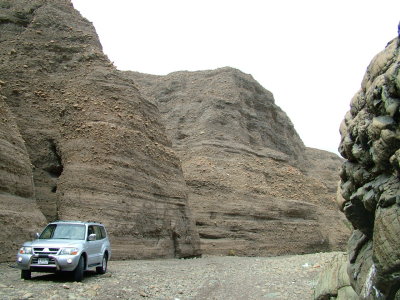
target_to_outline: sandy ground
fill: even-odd
[[[84,281],[80,283],[74,282],[65,274],[54,274],[34,273],[31,280],[20,280],[20,270],[15,268],[15,263],[6,263],[0,264],[0,299],[171,299],[175,300],[194,299],[312,299],[317,275],[335,253],[332,252],[293,256],[269,257],[223,257],[211,256],[194,259],[139,260],[135,261],[110,261],[108,272],[104,275],[98,275],[94,272],[86,272]]]

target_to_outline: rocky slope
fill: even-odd
[[[93,26],[77,12],[68,0],[19,0],[0,2],[0,77],[2,88],[1,117],[6,127],[2,131],[1,172],[7,176],[1,179],[1,205],[3,232],[1,238],[2,242],[19,234],[19,227],[42,223],[44,218],[36,208],[34,198],[47,220],[64,219],[98,220],[106,224],[111,235],[115,258],[181,257],[199,255],[199,239],[187,202],[187,192],[179,160],[172,151],[155,105],[143,98],[134,86],[133,82],[121,72],[116,70],[104,55]],[[0,255],[2,260],[14,255],[17,247],[7,246]]]
[[[178,72],[163,76],[157,76],[128,72],[130,77],[137,83],[140,91],[156,103],[163,117],[168,135],[172,141],[173,148],[181,159],[186,182],[190,190],[189,197],[190,205],[193,210],[201,239],[203,252],[213,254],[270,255],[324,251],[343,248],[350,232],[334,202],[341,161],[338,156],[324,151],[305,148],[286,114],[275,104],[272,94],[255,81],[251,76],[229,67],[210,71]]]
[[[346,115],[340,129],[342,137],[340,148],[341,155],[347,159],[341,170],[341,185],[342,207],[347,217],[355,229],[349,243],[349,262],[348,271],[352,285],[361,299],[400,299],[399,287],[400,283],[399,271],[400,265],[400,244],[399,240],[400,228],[399,216],[400,212],[400,184],[399,180],[400,172],[400,70],[399,37],[389,43],[385,49],[374,58],[368,67],[362,83],[361,88],[351,101],[350,111]]]

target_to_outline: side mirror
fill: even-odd
[[[34,236],[37,240],[38,239],[40,235],[37,231]]]
[[[88,241],[95,241],[96,239],[96,234],[90,234],[88,237]]]

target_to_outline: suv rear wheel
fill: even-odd
[[[96,272],[99,274],[105,274],[107,270],[108,258],[107,254],[104,254],[102,262],[102,265],[100,267],[96,267]]]

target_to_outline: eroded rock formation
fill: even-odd
[[[13,228],[15,221],[22,226],[35,213],[34,222],[38,223],[44,220],[35,208],[33,198],[48,220],[65,219],[96,220],[106,224],[112,238],[114,258],[186,257],[199,254],[199,239],[187,203],[187,191],[179,160],[172,151],[155,105],[143,98],[134,86],[133,82],[121,72],[116,70],[104,54],[93,26],[77,12],[68,0],[14,0],[0,2],[0,77],[2,88],[1,117],[12,120],[8,115],[15,116],[14,123],[1,121],[8,127],[2,131],[1,171],[9,175],[1,179],[2,200],[1,205],[2,212],[19,201],[25,201],[28,205],[19,205],[19,213],[10,212],[14,216],[4,219],[11,236],[18,234]],[[15,255],[16,247],[6,247],[0,255],[2,259],[11,253]],[[13,148],[17,155],[12,157]]]
[[[252,77],[232,68],[203,72],[177,72],[164,77],[117,71],[103,53],[93,26],[74,9],[69,0],[12,0],[0,2],[0,82],[2,89],[1,116],[4,120],[0,171],[8,175],[0,180],[2,212],[16,203],[29,203],[29,215],[21,211],[24,205],[17,205],[3,219],[11,236],[16,234],[11,219],[16,217],[21,226],[31,217],[32,231],[44,223],[43,213],[48,220],[65,219],[95,220],[106,224],[112,238],[114,258],[188,257],[200,254],[199,230],[204,252],[212,254],[253,255],[276,255],[341,249],[347,239],[348,230],[334,203],[337,170],[342,161],[333,154],[305,147],[285,113],[275,104],[271,93],[258,84]],[[23,236],[13,241],[1,255],[1,259],[13,256]],[[11,156],[9,150],[16,151],[17,155]]]
[[[360,89],[351,101],[350,109],[340,127],[342,138],[339,150],[346,161],[343,165],[341,173],[341,185],[342,207],[347,217],[355,229],[349,243],[349,263],[348,270],[351,282],[360,299],[395,299],[400,299],[399,287],[400,283],[400,184],[399,180],[400,172],[400,78],[399,39],[396,38],[389,43],[385,49],[374,58],[368,67]]]
[[[155,76],[129,72],[143,94],[156,103],[163,117],[168,134],[176,151],[182,162],[185,179],[190,191],[189,200],[201,238],[203,252],[212,254],[273,255],[343,249],[349,233],[344,221],[334,202],[341,161],[337,155],[319,150],[306,148],[285,113],[275,103],[272,95],[250,76],[230,67],[210,71],[178,72],[163,76]]]
[[[0,256],[0,262],[7,261],[15,258],[16,252],[24,241],[32,238],[35,233],[46,223],[45,217],[37,206],[34,196],[34,188],[32,175],[31,162],[24,142],[20,134],[15,118],[4,101],[4,96],[0,95],[0,208],[0,223],[2,227],[0,234],[1,247]]]

